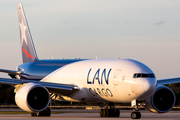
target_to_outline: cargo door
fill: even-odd
[[[113,84],[116,85],[118,85],[120,81],[120,75],[121,71],[122,70],[118,69],[115,71]]]

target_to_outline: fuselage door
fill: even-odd
[[[120,80],[120,75],[121,71],[122,70],[118,69],[115,71],[113,84],[115,85],[119,85],[118,84]]]

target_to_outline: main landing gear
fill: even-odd
[[[51,109],[50,108],[46,108],[46,109],[40,112],[35,113],[37,112],[34,113],[31,113],[31,116],[51,116]]]
[[[106,105],[105,109],[100,109],[100,117],[119,117],[120,115],[120,110],[115,108],[114,105],[114,103],[109,103],[109,105]]]

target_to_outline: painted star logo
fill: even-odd
[[[27,46],[29,44],[27,44],[26,31],[27,28],[24,24],[22,19],[22,23],[19,23],[19,24],[21,31],[21,40],[22,42],[21,42],[23,46],[23,43],[25,40]]]

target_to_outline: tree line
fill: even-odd
[[[17,104],[15,102],[15,98],[14,87],[10,85],[0,84],[0,105],[13,105]],[[173,90],[173,93],[174,91],[176,97],[176,101],[175,106],[180,106],[180,83],[174,83],[176,84],[171,84],[165,85],[168,87]],[[61,105],[68,104],[72,104],[70,101],[69,103],[59,102],[53,101],[54,105]],[[74,103],[79,105],[80,104],[95,105],[100,105],[100,103]],[[129,104],[121,104],[124,105],[131,105]]]

